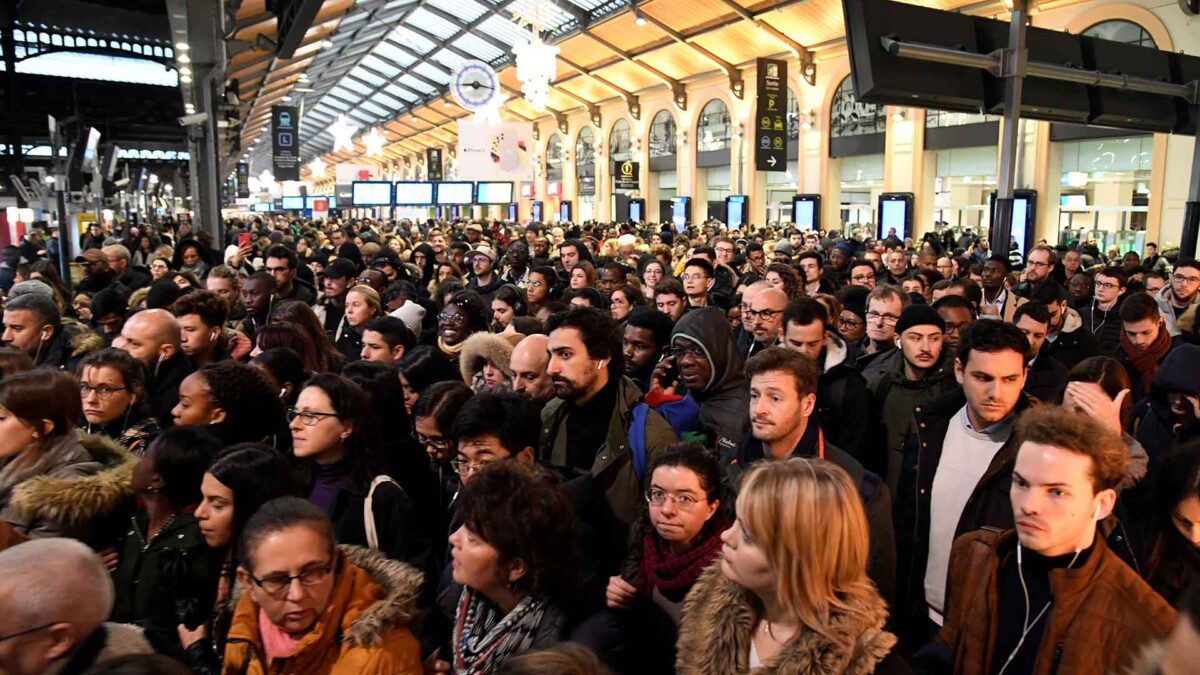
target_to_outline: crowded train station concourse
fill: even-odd
[[[1200,1],[1111,0],[0,0],[0,675],[755,675],[1195,673],[1200,662]]]

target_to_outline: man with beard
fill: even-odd
[[[549,356],[547,349],[548,340],[545,335],[533,334],[522,339],[513,349],[510,359],[510,368],[513,372],[512,381],[512,388],[514,392],[521,394],[535,401],[539,408],[554,396],[553,382],[546,372]]]
[[[1014,323],[1029,340],[1031,349],[1032,359],[1029,365],[1024,391],[1030,396],[1044,403],[1055,404],[1061,403],[1069,371],[1063,363],[1043,352],[1048,352],[1046,338],[1052,318],[1048,308],[1043,304],[1031,301],[1017,309]]]
[[[1161,364],[1178,340],[1174,341],[1167,332],[1163,316],[1156,301],[1145,294],[1133,294],[1122,303],[1120,313],[1122,329],[1117,357],[1130,377],[1131,385],[1129,397],[1131,401],[1137,402],[1150,392],[1150,386]]]
[[[1007,257],[998,254],[992,256],[983,264],[982,277],[983,296],[980,305],[980,315],[999,319],[1011,323],[1016,308],[1025,301],[1014,293],[1009,292],[1005,286],[1005,282],[1010,271],[1010,263]]]
[[[1068,305],[1068,291],[1059,284],[1050,281],[1037,287],[1030,296],[1030,302],[1038,302],[1046,306],[1051,318],[1050,324],[1046,337],[1046,345],[1047,355],[1063,363],[1069,370],[1083,360],[1099,353],[1099,345],[1092,333],[1085,328],[1080,313]]]
[[[1181,324],[1191,327],[1187,331],[1195,335],[1197,329],[1196,324],[1197,309],[1200,304],[1200,263],[1193,259],[1185,259],[1176,263],[1175,270],[1171,276],[1169,286],[1164,288],[1155,296],[1169,334],[1174,337],[1182,333]]]
[[[96,248],[86,250],[74,260],[83,267],[84,277],[75,287],[75,291],[93,294],[108,287],[116,282],[116,277],[110,268],[107,258],[101,249]]]
[[[752,355],[768,347],[779,345],[783,313],[788,303],[787,295],[782,291],[771,287],[762,290],[755,297],[750,309],[749,313],[752,324],[753,339],[748,350],[748,355]]]
[[[1014,293],[1019,296],[1028,298],[1034,288],[1039,284],[1047,280],[1053,279],[1057,281],[1061,276],[1058,270],[1058,261],[1056,252],[1048,245],[1043,244],[1035,247],[1028,253],[1025,269],[1025,280],[1014,289]]]
[[[895,328],[893,339],[897,348],[871,362],[862,372],[872,399],[872,419],[878,420],[875,442],[868,445],[875,453],[864,461],[867,467],[885,476],[890,489],[895,490],[899,481],[905,440],[910,427],[913,408],[941,394],[953,385],[945,368],[943,341],[946,324],[937,311],[927,305],[910,305],[903,310]]]
[[[637,308],[631,312],[624,322],[623,349],[626,376],[633,380],[644,393],[650,388],[651,376],[656,366],[662,359],[670,343],[673,324],[670,317],[663,313],[649,308]]]
[[[635,409],[643,395],[637,385],[624,375],[622,337],[619,326],[610,313],[590,308],[574,308],[547,321],[549,359],[546,372],[550,375],[556,396],[543,407],[539,460],[588,472],[604,495],[622,530],[615,533],[617,542],[624,542],[627,530],[637,519],[643,507],[638,464],[650,462],[656,453],[678,439],[669,424],[653,410],[638,411],[646,416],[637,440],[645,453],[640,457],[631,449],[630,428]]]

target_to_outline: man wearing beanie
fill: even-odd
[[[899,480],[904,442],[910,427],[914,407],[953,387],[954,381],[948,374],[943,352],[945,323],[936,310],[925,304],[911,304],[904,309],[896,325],[894,338],[897,348],[869,363],[863,372],[873,403],[874,418],[882,422],[876,426],[877,437],[868,446],[876,456],[867,458],[867,466],[885,477],[890,489],[894,492]]]

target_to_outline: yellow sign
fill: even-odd
[[[89,225],[97,222],[97,215],[93,212],[81,212],[74,215],[76,228],[79,234],[83,235],[86,231]]]

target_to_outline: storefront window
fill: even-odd
[[[655,213],[658,220],[668,220],[671,213],[671,199],[677,195],[676,176],[677,126],[672,113],[665,109],[655,114],[651,122],[648,138],[648,149],[649,153],[647,207],[650,213]]]
[[[624,119],[618,119],[614,124],[610,133],[609,142],[609,152],[611,160],[615,162],[619,162],[633,159],[631,144],[631,131],[629,123]]]
[[[595,133],[591,126],[585,126],[578,134],[575,149],[575,153],[577,189],[577,222],[585,222],[594,218],[594,212],[596,189],[595,146]]]
[[[728,150],[730,146],[730,117],[725,103],[718,98],[710,101],[702,108],[697,129],[697,149],[701,152]]]
[[[1148,211],[1153,139],[1149,134],[1127,137],[1070,141],[1061,143],[1062,157],[1061,193],[1059,199],[1060,242],[1068,243],[1084,239],[1095,239],[1104,250],[1115,247],[1121,250],[1141,250]]]
[[[561,137],[556,133],[549,138],[547,146],[546,155],[547,171],[546,173],[548,181],[561,181],[563,174],[563,147]]]
[[[651,159],[662,157],[673,157],[676,153],[676,125],[672,114],[667,110],[661,110],[655,116],[650,127],[649,140],[649,155]]]
[[[829,127],[831,136],[838,137],[884,133],[886,129],[886,108],[870,103],[861,103],[855,97],[851,79],[847,76],[839,86],[834,96]]]

